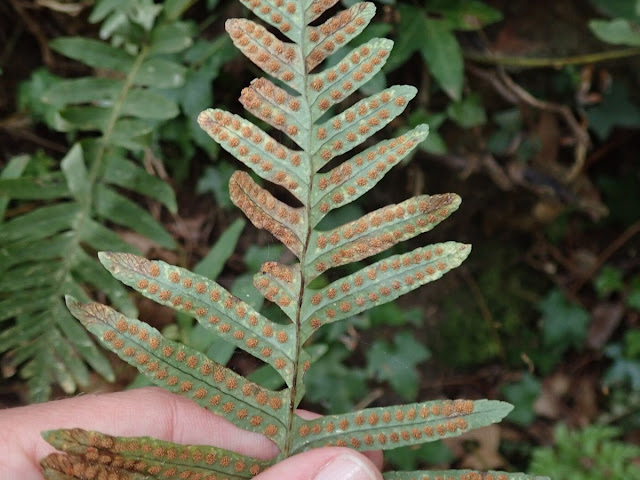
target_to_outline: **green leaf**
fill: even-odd
[[[610,294],[624,290],[624,285],[622,272],[620,269],[607,265],[605,265],[600,272],[594,281],[594,287],[599,298],[607,298]]]
[[[134,58],[123,50],[109,45],[101,41],[79,37],[60,37],[53,40],[50,44],[53,49],[57,52],[84,63],[89,66],[96,68],[114,70],[122,72],[128,72],[133,66],[134,62]]]
[[[346,349],[338,344],[331,347],[326,353],[313,363],[305,382],[307,389],[306,399],[317,404],[321,404],[330,412],[342,412],[352,410],[356,402],[366,396],[368,389],[365,372],[359,368],[347,367],[345,363],[350,353]],[[331,395],[326,394],[331,391]]]
[[[136,319],[129,318],[106,306],[96,303],[83,304],[71,297],[67,297],[67,305],[72,314],[109,349],[124,359],[135,359],[135,366],[157,384],[168,390],[191,399],[198,404],[219,415],[232,418],[235,424],[244,429],[261,433],[269,433],[264,429],[271,425],[277,426],[275,433],[268,436],[274,440],[281,440],[285,432],[278,414],[278,410],[284,407],[287,390],[275,393],[250,382],[231,370],[212,361],[203,354],[165,338],[154,328]],[[235,416],[238,410],[245,410],[246,415]],[[266,403],[260,400],[266,395]],[[256,416],[262,419],[258,423]]]
[[[160,245],[167,248],[175,248],[176,244],[172,237],[156,219],[146,210],[127,198],[115,192],[111,189],[103,185],[97,185],[95,196],[95,208],[97,213],[105,217],[114,223],[125,226],[140,233],[156,242]]]
[[[433,0],[428,2],[425,7],[427,11],[435,17],[442,18],[446,21],[450,28],[457,30],[478,30],[492,23],[502,20],[503,17],[500,11],[491,7],[480,1],[474,0]]]
[[[115,145],[123,147],[132,150],[139,150],[147,148],[150,143],[150,139],[148,138],[153,130],[153,126],[143,119],[131,118],[121,118],[115,122],[113,129],[110,133],[109,137],[109,141]]]
[[[618,17],[636,21],[640,19],[640,12],[638,0],[591,0],[591,4],[597,9],[606,15],[612,17]]]
[[[326,173],[316,175],[314,179],[314,189],[311,200],[312,209],[311,224],[315,226],[330,211],[352,202],[373,188],[391,168],[412,152],[428,135],[430,128],[426,125],[418,125],[417,127],[401,136],[391,140],[381,142],[363,151]]]
[[[106,156],[104,172],[102,178],[105,182],[122,187],[141,194],[162,203],[172,213],[176,213],[177,209],[175,194],[170,185],[156,176],[149,173],[145,170],[119,154],[111,154]]]
[[[173,20],[180,17],[190,6],[194,3],[193,0],[166,0],[164,3],[164,13],[168,19]]]
[[[428,459],[430,464],[439,465],[450,464],[456,457],[443,441],[434,441],[436,442],[425,443],[419,446],[403,447],[386,451],[384,456],[386,461],[392,466],[406,470],[415,470],[418,466],[422,464],[424,459]]]
[[[153,29],[151,33],[151,40],[149,48],[149,55],[173,53],[179,52],[191,46],[193,42],[192,38],[196,32],[193,24],[189,22],[176,21],[165,24]]]
[[[81,203],[88,202],[89,200],[91,185],[88,178],[88,174],[84,160],[83,151],[81,145],[76,142],[61,162],[61,169],[65,176],[69,189],[77,201]]]
[[[25,262],[32,262],[46,260],[59,257],[63,255],[74,241],[74,233],[67,231],[49,238],[41,239],[25,239],[19,240],[13,243],[5,243],[0,251],[0,272],[4,271],[10,267]]]
[[[625,302],[628,307],[636,310],[640,313],[640,276],[636,276],[631,280],[627,297]]]
[[[591,129],[595,132],[598,137],[603,140],[610,136],[612,129],[617,126],[635,128],[640,124],[640,109],[630,100],[629,91],[626,85],[620,82],[614,81],[609,90],[603,96],[602,101],[597,105],[587,109],[587,113]]]
[[[385,72],[391,72],[403,64],[410,58],[413,53],[417,51],[424,40],[425,18],[422,9],[405,3],[398,4],[398,11],[400,14],[400,22],[397,27],[396,32],[396,36],[393,48],[385,67]]]
[[[610,44],[631,46],[635,47],[640,46],[640,31],[638,31],[638,24],[624,19],[618,18],[611,20],[591,20],[589,23],[590,30],[601,40]]]
[[[97,23],[102,21],[111,13],[120,9],[124,9],[133,2],[129,0],[101,0],[96,2],[92,11],[89,17],[89,21],[92,23]]]
[[[552,480],[548,477],[537,476],[521,473],[516,473],[500,471],[456,470],[428,470],[424,471],[420,470],[419,471],[403,472],[387,472],[383,473],[384,480],[412,480],[418,478],[424,479],[434,478],[432,479],[444,478],[448,480],[460,480],[493,478],[501,480]]]
[[[184,84],[186,72],[186,68],[180,64],[161,58],[153,58],[145,60],[137,71],[133,79],[134,84],[140,86],[146,86],[156,88],[177,88]]]
[[[43,200],[64,198],[71,196],[63,175],[59,172],[54,173],[18,178],[9,178],[5,179],[0,177],[0,218],[2,218],[3,210],[3,202],[9,199],[32,200]]]
[[[212,193],[218,206],[226,210],[234,205],[229,196],[229,180],[236,169],[232,167],[229,163],[223,162],[215,167],[206,167],[203,174],[200,177],[196,186],[196,193],[201,194],[208,192]]]
[[[64,202],[55,205],[42,207],[4,223],[0,231],[0,244],[3,244],[27,238],[34,240],[47,237],[63,230],[71,229],[80,211],[80,206],[74,202]]]
[[[160,304],[169,305],[176,310],[194,317],[211,331],[276,368],[288,384],[293,381],[293,365],[291,360],[295,338],[292,325],[279,325],[267,319],[246,303],[231,294],[214,281],[181,268],[173,266],[161,261],[152,261],[129,254],[101,252],[99,256],[102,263],[117,279]],[[256,331],[260,332],[265,331],[271,335],[257,335]]]
[[[454,103],[450,103],[447,109],[448,116],[460,126],[464,128],[470,128],[486,124],[487,118],[480,96],[476,94],[472,94],[459,101]]]
[[[0,224],[2,224],[5,212],[11,198],[15,198],[7,188],[7,184],[11,185],[15,180],[19,178],[29,162],[31,157],[27,155],[22,155],[11,158],[7,164],[0,173]],[[17,192],[21,191],[18,188]]]
[[[588,312],[581,306],[569,302],[559,290],[553,290],[547,296],[538,306],[543,315],[543,332],[544,344],[548,347],[558,347],[563,351],[569,348],[582,348],[590,317]]]
[[[506,400],[515,406],[513,411],[507,419],[519,425],[528,426],[535,420],[536,416],[534,409],[534,404],[541,392],[542,385],[540,381],[529,373],[524,373],[521,379],[515,382],[511,382],[503,386],[501,390]]]
[[[431,355],[428,349],[416,341],[412,333],[406,331],[395,334],[392,345],[383,340],[376,341],[366,352],[369,374],[381,381],[388,381],[394,390],[405,400],[415,400],[419,391],[420,378],[416,369],[418,364],[428,359]]]
[[[93,256],[90,256],[82,250],[77,250],[71,259],[74,278],[81,280],[87,285],[90,285],[100,290],[106,294],[113,305],[127,315],[134,316],[138,314],[137,309],[127,289],[119,282],[111,276]]]
[[[95,103],[105,103],[110,104],[115,100],[124,86],[124,81],[110,78],[103,78],[86,77],[82,78],[64,80],[56,83],[43,94],[42,99],[43,101],[59,108],[72,104]]]
[[[419,44],[421,54],[439,86],[455,101],[461,100],[464,79],[462,51],[454,35],[444,21],[428,18],[424,20],[421,40]]]
[[[128,92],[126,97],[121,106],[121,115],[130,115],[135,117],[162,120],[166,120],[174,117],[179,114],[178,106],[174,102],[159,94],[149,90],[137,89],[133,89]]]
[[[328,415],[312,420],[302,420],[299,416],[294,416],[294,429],[298,434],[294,440],[292,454],[322,446],[348,445],[357,450],[387,449],[427,442],[458,435],[465,431],[498,422],[514,408],[506,402],[483,400],[437,400],[428,402],[365,409],[352,413],[337,415]]]
[[[226,262],[235,250],[239,237],[247,223],[242,219],[236,219],[220,236],[204,258],[194,267],[193,271],[198,274],[203,275],[211,279],[216,279],[222,270]]]
[[[301,333],[305,339],[322,324],[335,322],[367,310],[377,305],[390,301],[427,283],[441,278],[445,273],[461,264],[467,257],[471,250],[469,245],[452,242],[445,242],[424,247],[420,247],[406,254],[392,256],[374,263],[350,275],[337,280],[325,287],[317,290],[307,289],[302,303],[301,318],[303,325]]]
[[[81,225],[78,231],[78,235],[81,240],[96,250],[114,250],[124,252],[138,252],[138,250],[124,241],[121,237],[112,230],[95,221],[89,219],[84,221]]]

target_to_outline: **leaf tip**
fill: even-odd
[[[79,308],[82,304],[74,297],[70,295],[65,295],[65,303],[67,307],[72,313]]]

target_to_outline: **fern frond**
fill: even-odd
[[[130,193],[140,194],[163,205],[171,212],[176,212],[176,201],[172,188],[137,164],[140,152],[150,147],[150,133],[164,121],[178,115],[178,105],[162,90],[179,86],[184,82],[186,68],[163,57],[165,53],[179,51],[192,44],[193,27],[183,22],[159,23],[151,28],[136,55],[102,41],[76,37],[55,39],[52,43],[53,50],[92,67],[113,73],[107,78],[98,75],[58,81],[45,92],[42,100],[55,110],[55,128],[66,133],[91,132],[91,137],[77,141],[61,161],[58,169],[44,176],[25,172],[29,162],[27,156],[8,165],[0,181],[4,211],[9,201],[20,201],[26,213],[14,215],[10,210],[0,232],[0,272],[4,281],[0,282],[0,321],[13,321],[0,336],[0,353],[4,353],[8,370],[22,368],[21,375],[29,381],[31,401],[42,401],[49,398],[52,383],[57,383],[68,393],[73,393],[78,385],[88,384],[90,374],[84,362],[111,382],[115,377],[109,363],[82,328],[78,328],[62,302],[64,294],[69,292],[87,301],[86,288],[104,291],[115,306],[129,315],[136,315],[135,306],[121,284],[108,275],[86,250],[137,251],[114,231],[113,226],[129,228],[165,248],[176,248],[173,238],[148,211],[129,198]],[[166,44],[168,33],[171,46]]]
[[[316,26],[309,25],[337,2],[333,0],[241,2],[287,38],[285,42],[265,27],[246,19],[229,19],[225,25],[236,47],[275,80],[257,78],[239,97],[248,111],[291,139],[280,141],[243,117],[216,108],[201,112],[197,122],[224,149],[266,181],[283,187],[301,203],[298,207],[279,199],[245,172],[234,172],[230,181],[231,198],[256,227],[267,230],[296,256],[291,265],[267,261],[254,277],[254,285],[264,297],[278,305],[287,317],[273,322],[211,280],[174,266],[125,253],[101,253],[100,259],[114,277],[157,302],[191,316],[224,339],[272,367],[287,385],[280,392],[256,385],[188,348],[161,337],[159,333],[137,320],[100,304],[70,301],[71,312],[108,347],[160,385],[189,398],[247,430],[264,434],[280,448],[279,460],[310,448],[327,445],[349,446],[358,450],[381,449],[412,445],[450,436],[500,421],[513,407],[505,402],[486,400],[439,400],[389,407],[383,406],[307,420],[295,412],[304,395],[305,378],[316,356],[306,342],[317,329],[398,297],[436,279],[462,263],[470,253],[470,246],[454,242],[439,243],[376,261],[319,289],[311,282],[329,269],[361,261],[432,229],[457,209],[461,198],[451,193],[418,196],[371,212],[358,219],[326,231],[315,228],[325,215],[363,195],[428,135],[427,125],[420,125],[401,136],[370,147],[343,162],[338,158],[359,146],[398,117],[417,92],[413,86],[393,86],[354,103],[339,113],[331,111],[383,67],[393,42],[383,39],[373,39],[315,74],[311,72],[368,25],[376,9],[370,2],[358,3]],[[141,471],[151,478],[188,478],[200,459],[163,458],[162,472],[153,469],[153,447],[141,448],[152,439],[124,439],[134,445]],[[460,480],[533,478],[519,474],[487,473],[468,471],[426,472],[390,472],[385,478],[400,480],[418,478],[454,478]],[[93,466],[84,448],[66,447],[70,459],[56,455],[44,460],[49,477]],[[232,478],[250,478],[245,469],[253,459],[237,456],[243,467],[223,474]],[[86,433],[54,432],[50,441],[62,445],[70,437]],[[117,465],[112,473],[128,475],[132,468]],[[188,452],[198,447],[170,447]],[[217,476],[216,466],[206,470]]]

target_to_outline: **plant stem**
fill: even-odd
[[[591,53],[565,57],[530,57],[508,56],[489,54],[485,54],[477,52],[464,51],[464,58],[478,63],[503,66],[508,67],[531,68],[560,68],[570,65],[578,65],[598,63],[611,60],[630,57],[640,55],[640,47],[631,47],[629,48],[617,49],[601,52]]]

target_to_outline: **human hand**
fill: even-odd
[[[168,441],[184,444],[211,445],[261,459],[270,459],[278,454],[278,447],[264,436],[238,428],[230,422],[207,411],[189,400],[154,387],[115,393],[89,395],[0,411],[0,479],[43,480],[39,460],[56,450],[41,438],[41,431],[64,428],[79,428],[98,431],[115,436],[149,436]],[[346,448],[328,447],[308,451],[282,461],[254,478],[260,480],[381,480],[382,455],[378,452],[368,452],[362,454]]]

